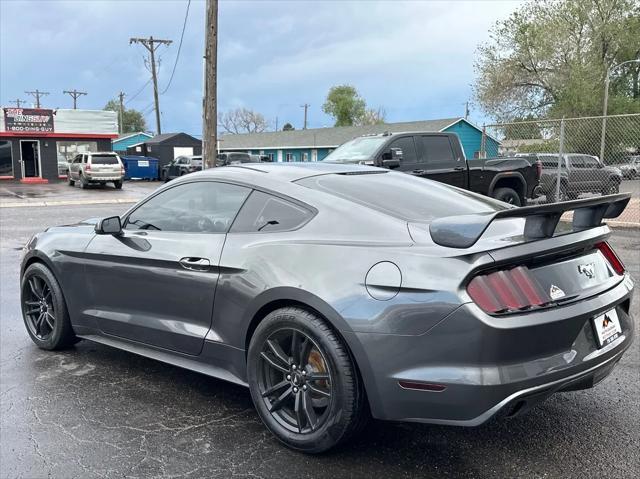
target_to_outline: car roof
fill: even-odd
[[[269,182],[275,181],[290,182],[294,182],[304,178],[321,175],[334,174],[361,174],[369,172],[374,172],[389,171],[378,168],[354,164],[339,164],[316,162],[308,163],[250,163],[211,168],[194,174],[210,177],[230,178],[233,177],[239,179],[246,177],[259,182],[261,178]]]

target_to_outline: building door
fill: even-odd
[[[31,177],[41,177],[40,160],[40,156],[39,141],[35,140],[20,140],[20,145],[22,177],[24,178]]]
[[[317,149],[312,149],[311,152],[311,161],[314,162],[318,161],[318,153]]]

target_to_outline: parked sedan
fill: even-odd
[[[161,168],[161,179],[166,182],[187,174],[190,173],[202,170],[202,156],[180,156]]]
[[[478,426],[496,415],[513,416],[524,412],[554,392],[591,388],[609,374],[633,340],[634,324],[629,311],[634,282],[607,242],[610,231],[601,219],[618,216],[629,201],[629,195],[590,198],[569,203],[516,208],[499,201],[437,182],[374,167],[315,163],[292,165],[256,163],[193,173],[166,185],[122,215],[49,229],[33,237],[25,247],[21,268],[21,304],[27,332],[38,347],[55,351],[85,338],[248,387],[261,420],[280,441],[294,449],[310,453],[322,452],[356,435],[370,416],[380,419],[466,426]],[[573,222],[557,225],[562,212],[574,209]]]

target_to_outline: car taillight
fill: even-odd
[[[85,171],[90,171],[91,169],[91,165],[90,163],[86,163],[85,167]]]
[[[596,248],[600,251],[607,260],[617,274],[622,275],[625,271],[625,267],[624,265],[615,252],[607,242],[603,242],[596,244]]]
[[[542,175],[542,162],[539,160],[536,161],[537,178],[540,179]]]
[[[467,292],[476,304],[486,312],[493,313],[524,310],[545,305],[552,300],[542,289],[526,267],[520,266],[512,269],[494,272],[489,274],[476,276],[467,287]]]

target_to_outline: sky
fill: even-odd
[[[260,112],[269,120],[271,130],[288,122],[301,129],[303,122],[303,104],[309,104],[308,128],[333,126],[333,119],[322,112],[322,106],[331,85],[353,84],[371,108],[385,108],[387,121],[409,121],[464,116],[465,102],[473,100],[474,62],[477,47],[488,40],[491,26],[517,9],[520,2],[507,0],[497,1],[319,1],[221,0],[219,10],[218,81],[218,111],[244,107]],[[129,45],[129,37],[150,37],[174,40],[170,47],[160,46],[159,91],[166,89],[174,66],[188,0],[26,0],[0,0],[0,106],[10,106],[15,99],[34,101],[23,91],[37,89],[51,93],[41,99],[44,108],[71,108],[73,99],[62,91],[75,89],[89,93],[78,99],[79,108],[100,109],[123,90],[127,107],[143,111],[149,130],[155,130],[151,76],[144,62],[147,52],[142,45]],[[181,131],[200,136],[205,18],[205,0],[192,0],[175,74],[166,92],[159,97],[163,132]],[[480,124],[491,116],[472,103],[470,119]]]

